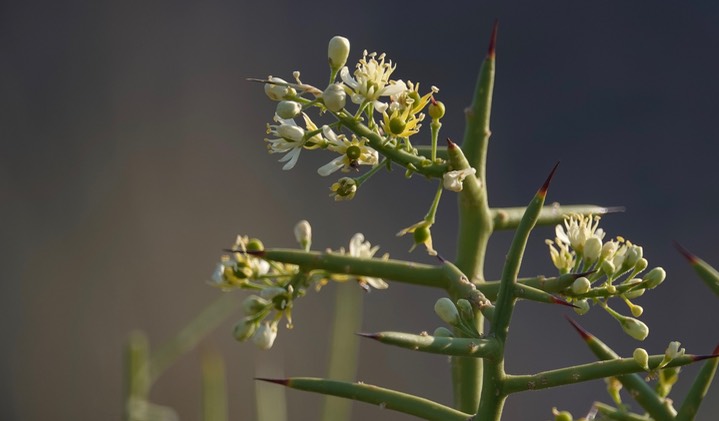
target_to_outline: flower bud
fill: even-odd
[[[601,253],[602,249],[602,241],[598,237],[592,236],[585,241],[584,248],[584,258],[587,262],[592,263],[596,261],[599,257]]]
[[[576,306],[574,310],[577,314],[582,315],[586,314],[590,309],[590,306],[588,300],[584,299],[580,299],[582,300],[577,300],[572,303]]]
[[[591,284],[589,280],[585,277],[580,277],[575,280],[572,284],[571,289],[574,294],[583,294],[589,291]]]
[[[246,250],[250,252],[256,252],[264,250],[264,248],[263,244],[260,239],[254,238],[250,238],[252,239],[249,239],[246,245]]]
[[[328,48],[328,61],[333,74],[345,65],[350,51],[350,43],[347,38],[340,36],[335,36],[329,41]]]
[[[611,240],[611,241],[606,242],[602,247],[601,253],[600,256],[603,260],[606,260],[610,258],[615,254],[617,250],[619,245],[616,241]]]
[[[311,228],[309,222],[305,220],[301,220],[295,225],[294,230],[294,234],[297,241],[304,250],[306,251],[310,250],[312,233]]]
[[[619,319],[620,324],[623,330],[630,336],[638,340],[643,341],[648,336],[649,332],[648,326],[639,320],[634,318],[625,316]]]
[[[608,277],[610,277],[614,274],[616,270],[615,266],[611,261],[607,260],[606,260],[602,262],[601,267],[602,272]]]
[[[277,328],[276,324],[270,324],[269,322],[265,322],[259,326],[256,331],[252,337],[253,342],[260,348],[264,350],[267,350],[271,348],[276,338],[277,334]]]
[[[292,101],[283,101],[285,100],[279,102],[276,108],[276,113],[280,118],[285,119],[291,119],[295,117],[301,113],[302,107],[298,102]]]
[[[638,273],[643,271],[648,267],[648,263],[647,259],[643,258],[640,258],[637,262],[634,267],[634,270]]]
[[[473,324],[474,320],[474,314],[472,306],[468,300],[464,299],[459,299],[456,304],[460,314],[462,320],[468,323]]]
[[[633,299],[637,298],[641,296],[645,293],[646,289],[642,288],[638,288],[630,291],[622,295],[628,299]]]
[[[251,316],[256,315],[270,305],[269,301],[259,296],[252,295],[243,300],[242,306],[243,310],[246,315]]]
[[[444,116],[445,112],[445,105],[440,101],[431,102],[428,108],[428,112],[430,116],[433,120],[437,120],[442,118]]]
[[[662,267],[656,267],[650,271],[645,275],[643,279],[646,283],[647,289],[652,289],[656,287],[662,283],[666,277],[666,273]]]
[[[573,421],[573,417],[571,413],[567,411],[558,411],[556,407],[552,409],[552,414],[553,414],[555,418],[553,419],[556,421]]]
[[[265,93],[270,99],[275,101],[279,101],[283,99],[288,96],[293,96],[297,93],[292,87],[286,86],[287,82],[280,78],[270,76],[268,79],[271,83],[266,83],[264,86]]]
[[[632,304],[630,304],[630,310],[633,316],[636,317],[640,317],[643,313],[643,307],[638,305]]]
[[[443,321],[452,326],[457,326],[460,322],[460,318],[458,310],[454,303],[447,297],[443,297],[438,300],[435,304],[434,308],[435,312]]]
[[[341,84],[339,83],[333,83],[328,86],[322,95],[323,102],[327,109],[333,112],[337,112],[341,110],[345,107],[346,101],[346,93]]]
[[[299,142],[303,139],[305,132],[304,128],[294,125],[284,124],[277,127],[277,134],[281,137],[290,141]]]
[[[677,341],[672,341],[670,343],[665,351],[665,354],[663,359],[657,368],[662,368],[666,366],[670,362],[674,359],[681,356],[685,354],[685,349],[680,347],[681,343]]]
[[[649,356],[646,350],[642,348],[636,348],[633,353],[633,358],[637,363],[639,365],[645,370],[649,370],[648,362]]]
[[[643,256],[643,248],[640,246],[633,245],[627,250],[623,264],[624,268],[633,268]]]
[[[437,328],[436,328],[433,334],[433,336],[438,337],[454,337],[454,335],[452,331],[444,327],[439,327]]]
[[[245,318],[236,324],[233,331],[233,335],[235,339],[239,341],[243,341],[247,339],[252,336],[255,332],[257,328],[257,323],[253,319],[249,318]]]

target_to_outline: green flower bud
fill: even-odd
[[[631,304],[630,306],[630,310],[633,316],[636,317],[640,317],[643,313],[643,307],[638,305]]]
[[[648,267],[648,263],[647,259],[643,258],[642,258],[637,261],[637,262],[634,267],[634,270],[638,273],[643,271]]]
[[[573,302],[573,304],[577,307],[573,309],[577,314],[582,315],[586,314],[590,309],[590,306],[588,300],[584,299],[580,299]]]
[[[263,243],[258,239],[256,238],[252,238],[247,242],[246,249],[249,252],[256,252],[263,251],[264,249]]]
[[[330,67],[333,72],[336,72],[346,64],[350,49],[350,43],[347,38],[340,36],[335,36],[329,41],[328,48],[328,60]]]
[[[456,304],[460,314],[462,320],[468,323],[473,324],[474,320],[474,314],[472,306],[468,300],[464,299],[459,299]]]
[[[637,363],[639,365],[645,370],[649,371],[648,360],[649,356],[646,350],[642,348],[636,348],[633,353],[633,358]]]
[[[302,108],[301,104],[294,101],[283,101],[285,100],[279,102],[276,108],[276,113],[280,118],[285,119],[291,119],[297,116],[301,112]]]
[[[628,299],[633,299],[637,298],[641,296],[645,293],[646,289],[642,288],[638,289],[635,289],[628,292],[623,295]]]
[[[574,294],[583,294],[589,291],[591,284],[589,280],[585,277],[580,277],[575,280],[572,284],[571,289]]]
[[[433,336],[438,337],[454,337],[454,335],[452,331],[444,327],[439,327],[437,328],[436,328],[433,334]]]
[[[428,112],[430,116],[433,120],[437,120],[442,118],[444,116],[445,112],[445,105],[440,101],[431,102],[428,108]]]
[[[325,90],[322,95],[323,102],[327,109],[333,112],[338,112],[344,108],[346,104],[346,93],[341,84],[339,83],[333,83],[328,86]]]
[[[252,337],[253,342],[260,348],[264,350],[267,350],[271,348],[276,338],[277,334],[277,328],[276,324],[270,324],[269,322],[265,322],[259,326]]]
[[[573,417],[571,413],[567,411],[558,411],[557,408],[552,408],[552,412],[555,418],[553,419],[556,421],[573,421]]]
[[[614,265],[611,261],[607,260],[604,260],[601,265],[601,269],[604,274],[609,277],[613,275],[615,273],[616,269]]]
[[[243,341],[247,339],[252,336],[255,332],[258,326],[257,322],[250,318],[245,318],[237,323],[234,328],[233,333],[234,338],[239,341]]]
[[[599,257],[601,253],[602,249],[602,241],[598,237],[592,236],[585,241],[584,248],[584,258],[587,262],[592,263],[596,261]]]
[[[650,271],[645,275],[643,279],[646,283],[647,289],[652,289],[656,287],[662,283],[666,277],[666,273],[662,267],[656,267]]]
[[[252,295],[243,300],[242,307],[245,314],[249,316],[253,316],[264,310],[267,306],[271,305],[269,301],[259,296]]]
[[[301,220],[295,225],[294,229],[294,233],[296,240],[304,250],[308,251],[310,247],[312,238],[312,231],[309,222],[305,220]]]
[[[627,250],[623,264],[623,268],[633,268],[643,256],[643,248],[640,246],[633,245]]]
[[[443,321],[452,326],[457,326],[460,322],[460,318],[458,310],[454,303],[447,297],[443,297],[438,300],[435,304],[434,308],[435,312]]]
[[[649,329],[647,325],[639,320],[631,317],[624,316],[619,319],[620,324],[623,330],[630,336],[638,340],[643,341],[647,337],[649,333]]]

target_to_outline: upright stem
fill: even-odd
[[[461,150],[449,142],[448,153],[451,167],[456,170],[471,167],[476,170],[476,178],[470,176],[465,179],[463,190],[459,193],[459,216],[456,266],[474,282],[484,282],[484,262],[487,245],[493,229],[493,221],[488,202],[486,183],[486,161],[488,142],[490,134],[489,125],[495,68],[495,45],[497,25],[493,29],[488,53],[480,70],[472,104],[466,115],[466,129]],[[454,390],[454,402],[456,409],[475,414],[478,410],[482,386],[483,361],[479,359],[457,357],[452,359],[452,374]],[[477,311],[475,317],[477,330],[482,334],[484,325],[482,314]],[[457,291],[449,291],[453,300],[460,298]],[[498,404],[502,405],[504,399],[498,399]]]

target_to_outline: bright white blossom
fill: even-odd
[[[465,168],[467,169],[450,171],[443,175],[443,186],[445,189],[457,192],[462,191],[464,179],[468,176],[477,174],[475,168]]]
[[[349,245],[349,256],[368,259],[373,257],[378,250],[379,246],[372,247],[370,243],[366,241],[364,235],[360,233],[356,233],[351,239]],[[374,277],[362,276],[358,276],[357,279],[360,284],[366,289],[368,285],[376,289],[384,289],[388,288],[388,284],[383,279]]]
[[[355,168],[360,165],[375,165],[378,161],[378,152],[369,146],[366,145],[367,139],[363,137],[358,139],[353,133],[352,140],[348,140],[344,135],[336,135],[332,129],[328,126],[323,126],[322,131],[327,143],[327,149],[341,154],[327,164],[319,168],[318,173],[322,176],[327,176],[341,169],[345,172],[348,172],[350,168]]]
[[[601,217],[597,216],[572,215],[564,220],[564,225],[557,225],[555,231],[557,240],[570,245],[578,253],[583,253],[585,243],[589,238],[594,237],[600,240],[604,239],[605,233],[601,228],[597,229]]]
[[[321,137],[316,135],[309,139],[305,139],[305,129],[300,126],[292,119],[284,119],[276,114],[273,120],[280,124],[271,125],[267,123],[267,134],[276,136],[276,138],[266,138],[268,149],[270,153],[286,153],[278,162],[285,162],[282,170],[289,170],[293,168],[297,162],[302,148],[311,148],[319,142],[321,142]],[[312,131],[318,128],[304,112],[302,114],[307,130]]]
[[[575,256],[574,252],[570,251],[568,244],[560,241],[556,241],[556,247],[554,241],[548,239],[544,242],[549,246],[550,256],[552,261],[556,268],[563,274],[571,271],[575,264]]]
[[[352,89],[351,99],[353,103],[358,104],[371,103],[376,111],[383,112],[387,109],[388,104],[379,101],[379,97],[399,95],[407,89],[406,84],[401,80],[395,81],[390,79],[391,74],[395,70],[396,66],[390,61],[385,62],[385,53],[378,56],[375,52],[368,54],[365,49],[362,58],[356,66],[354,73],[354,77],[351,76],[348,67],[343,67],[340,71],[340,77],[345,84]]]

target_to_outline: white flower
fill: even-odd
[[[267,133],[278,137],[276,138],[267,138],[264,140],[268,142],[268,149],[270,153],[286,153],[278,162],[286,162],[282,170],[291,170],[295,165],[303,147],[308,147],[308,142],[316,143],[322,139],[318,136],[314,136],[309,139],[304,139],[305,133],[305,129],[301,127],[292,119],[283,119],[275,113],[274,121],[280,124],[275,125],[267,124]],[[302,113],[307,129],[311,131],[316,130],[316,126],[305,113]]]
[[[557,241],[556,246],[552,240],[545,240],[545,243],[549,246],[550,256],[555,267],[563,274],[571,271],[575,264],[575,253],[569,250],[569,245],[560,241]]]
[[[557,225],[555,230],[557,241],[570,245],[578,253],[583,253],[585,243],[590,237],[594,237],[600,240],[604,238],[605,234],[602,229],[597,229],[601,217],[597,216],[572,215],[565,219],[563,227],[561,224]]]
[[[467,176],[476,174],[476,170],[473,168],[467,168],[463,170],[456,170],[447,172],[443,176],[443,185],[445,189],[457,192],[462,191],[463,185],[462,183]]]
[[[255,332],[252,337],[253,342],[260,348],[264,350],[267,350],[271,348],[276,338],[277,334],[277,325],[274,323],[264,322],[259,326]]]
[[[343,82],[352,89],[353,93],[351,96],[351,101],[357,104],[372,103],[375,110],[381,113],[385,111],[388,105],[379,101],[379,97],[398,95],[407,89],[406,85],[402,80],[392,81],[389,79],[396,66],[393,66],[391,61],[385,62],[385,55],[382,54],[377,57],[376,53],[368,54],[366,49],[354,72],[354,78],[351,76],[347,67],[343,67],[340,71],[340,76]]]
[[[362,258],[372,258],[379,248],[379,246],[372,247],[370,243],[366,241],[364,235],[360,233],[356,233],[351,239],[349,245],[349,255],[353,257]],[[383,279],[374,277],[362,276],[358,276],[357,280],[364,288],[368,285],[376,289],[384,289],[388,288],[388,284]]]
[[[375,165],[378,161],[378,152],[366,144],[367,138],[357,138],[353,133],[351,142],[343,135],[336,135],[329,126],[323,126],[322,130],[327,143],[327,149],[338,153],[341,155],[318,169],[318,174],[322,176],[327,176],[341,169],[345,172],[348,172],[350,168],[355,168],[360,165]]]
[[[350,43],[347,38],[340,36],[335,36],[329,41],[328,48],[328,59],[331,69],[335,72],[345,65],[350,51]]]

